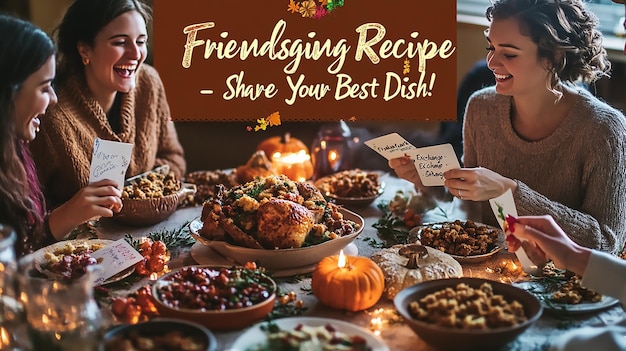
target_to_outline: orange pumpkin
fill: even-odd
[[[262,150],[269,158],[278,174],[283,174],[292,180],[301,181],[309,179],[313,174],[313,167],[307,146],[299,139],[291,137],[289,132],[282,136],[271,137],[263,141],[257,146],[257,150]]]
[[[357,256],[346,256],[345,267],[340,267],[340,255],[327,256],[319,262],[312,275],[312,290],[314,294],[321,303],[334,308],[348,310],[354,312],[364,310],[373,306],[382,296],[385,284],[384,279],[384,274],[379,266],[367,257]]]

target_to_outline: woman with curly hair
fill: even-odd
[[[468,102],[464,122],[464,167],[445,172],[445,185],[453,195],[461,199],[483,202],[483,222],[497,223],[487,201],[511,189],[519,215],[552,215],[575,242],[583,246],[616,253],[623,247],[626,228],[626,120],[623,114],[597,98],[577,83],[588,84],[593,90],[593,82],[609,73],[611,66],[603,45],[597,17],[588,10],[582,0],[497,0],[485,11],[491,26],[486,30],[488,66],[496,80],[495,86],[483,89],[473,94]],[[421,187],[412,162],[396,158],[389,163],[401,177],[414,181],[417,187]]]
[[[104,180],[81,189],[72,199],[52,212],[48,214],[28,145],[37,136],[42,117],[48,107],[57,102],[57,97],[52,85],[55,74],[55,48],[50,38],[40,29],[28,22],[6,15],[0,14],[0,68],[0,149],[0,223],[11,226],[17,232],[17,239],[15,244],[16,254],[20,256],[45,246],[66,235],[77,225],[95,216],[110,216],[122,206],[120,198],[121,194],[115,183],[109,180]]]

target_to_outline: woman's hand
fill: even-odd
[[[49,220],[50,229],[55,238],[60,239],[66,235],[76,226],[95,217],[112,217],[114,212],[118,212],[122,209],[121,192],[117,187],[117,183],[111,180],[105,179],[89,185],[81,189],[68,201],[51,212]]]
[[[394,170],[398,177],[412,182],[417,190],[425,194],[428,190],[428,187],[424,186],[421,181],[420,177],[418,173],[413,160],[408,156],[397,157],[399,158],[390,159],[388,162],[389,167]]]
[[[510,227],[510,233],[507,237],[508,250],[514,252],[521,245],[526,252],[529,258],[536,264],[542,264],[551,259],[554,263],[556,267],[569,270],[581,275],[584,274],[591,251],[589,248],[585,248],[572,241],[566,233],[562,230],[551,216],[546,215],[540,216],[517,217],[517,223]]]
[[[444,184],[449,190],[452,195],[464,200],[483,201],[498,197],[503,194],[506,190],[510,189],[514,191],[518,184],[513,180],[505,177],[495,172],[485,168],[478,167],[476,168],[464,168],[449,170],[444,173],[445,180]]]

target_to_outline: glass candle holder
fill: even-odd
[[[351,131],[345,121],[341,120],[339,122],[325,123],[320,129],[310,148],[310,152],[314,170],[313,175],[314,180],[352,167],[353,140]]]
[[[19,260],[19,275],[20,299],[25,308],[27,327],[27,336],[29,343],[25,348],[29,350],[72,351],[97,351],[105,328],[103,317],[93,295],[94,279],[97,271],[103,269],[98,265],[88,266],[86,274],[81,277],[72,279],[68,281],[51,279],[44,276],[34,268],[34,258],[30,255]]]
[[[16,239],[16,234],[12,227],[0,223],[0,351],[19,350],[16,340],[16,335],[20,326],[23,321],[23,315],[21,305],[17,301],[17,292],[16,285],[17,273],[16,256],[14,246]]]

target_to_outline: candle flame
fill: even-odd
[[[336,161],[338,157],[338,154],[336,150],[330,150],[328,154],[328,157],[329,161]]]
[[[309,154],[305,150],[301,150],[296,153],[287,153],[283,155],[279,152],[274,153],[272,158],[275,163],[276,161],[290,167],[296,164],[300,164],[307,161],[311,158]]]
[[[338,261],[338,267],[341,268],[345,268],[346,266],[346,258],[343,252],[343,250],[341,250],[339,254]]]

